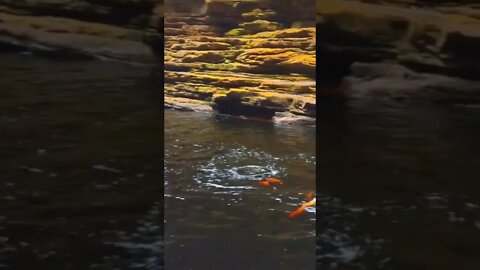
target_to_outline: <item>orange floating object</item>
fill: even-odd
[[[309,192],[305,195],[308,200],[312,200],[313,199],[315,195],[314,192]]]
[[[266,178],[266,179],[258,181],[257,183],[260,185],[261,185],[265,187],[269,187],[271,183],[272,184],[283,184],[283,181],[281,179],[275,178]]]
[[[316,204],[316,198],[313,199],[308,202],[304,203],[300,206],[300,207],[293,211],[289,213],[288,217],[291,218],[293,218],[305,212],[305,208],[312,206]]]
[[[310,201],[303,204],[305,207],[305,208],[307,207],[314,206],[316,203],[316,198],[315,198],[311,200]]]
[[[304,211],[304,207],[300,207],[295,210],[289,213],[288,217],[291,218],[293,218],[303,213]]]
[[[263,187],[267,187],[271,184],[267,181],[264,180],[256,182],[260,185],[265,186]]]
[[[283,181],[281,179],[275,178],[267,178],[263,181],[266,181],[273,184],[283,184]]]

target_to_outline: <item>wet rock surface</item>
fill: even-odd
[[[304,12],[302,16],[292,17],[287,21],[280,14],[287,11],[281,9],[278,2],[262,1],[207,1],[203,14],[180,14],[166,9],[165,26],[165,95],[171,101],[170,97],[203,101],[219,113],[273,119],[276,114],[285,112],[302,117],[315,117],[316,106],[315,97],[315,42],[316,30],[313,26],[315,12],[304,10],[309,5],[299,5],[293,1],[283,1],[283,4]],[[314,1],[307,1],[311,7]]]
[[[438,99],[471,101],[472,96],[477,102],[479,94],[477,82],[480,76],[478,45],[480,34],[480,6],[474,1],[395,1],[322,0],[317,2],[317,23],[319,40],[318,51],[320,58],[326,60],[319,63],[319,69],[337,66],[327,74],[329,78],[319,79],[326,84],[337,84],[346,76],[355,76],[355,84],[350,93],[358,93],[357,88],[367,91],[386,94],[397,93],[401,87],[409,91],[403,91],[406,96],[417,96]],[[403,76],[388,74],[389,70],[379,75],[381,69],[373,68],[370,73],[364,69],[361,75],[351,66],[355,63],[366,64],[385,64],[407,70],[409,75]],[[449,94],[445,94],[443,82],[448,82]],[[383,83],[371,77],[382,77]],[[380,87],[383,91],[375,91]],[[361,86],[357,85],[359,79]]]
[[[155,46],[161,43],[163,24],[163,1],[147,0],[119,0],[99,1],[95,0],[73,1],[60,0],[56,1],[22,1],[0,0],[0,43],[4,46],[12,46],[20,49],[60,56],[74,56],[84,58],[101,58],[145,64],[157,64],[159,60],[155,53]]]

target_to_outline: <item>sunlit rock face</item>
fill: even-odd
[[[319,58],[324,59],[320,64],[327,72],[333,83],[339,83],[348,75],[347,82],[352,86],[353,94],[374,92],[397,97],[420,96],[427,98],[475,101],[480,100],[480,90],[477,82],[480,77],[480,54],[478,50],[480,43],[480,7],[477,1],[470,0],[458,1],[402,0],[317,0],[317,23],[319,40],[318,49]],[[328,71],[328,67],[337,67]],[[359,65],[354,63],[364,63]],[[383,74],[378,73],[383,70]],[[370,65],[367,69],[366,64]]]
[[[315,117],[316,106],[315,99],[315,11],[298,3],[302,3],[314,7],[314,1],[279,1],[253,0],[243,1],[207,0],[202,13],[174,13],[166,12],[165,25],[165,89],[167,106],[199,108],[199,101],[222,113],[271,119],[279,115],[292,119],[305,117],[310,118]],[[286,17],[287,9],[294,15]]]

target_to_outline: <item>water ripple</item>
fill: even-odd
[[[138,223],[139,225],[134,233],[129,233],[121,231],[115,232],[117,236],[118,240],[106,244],[123,249],[129,254],[128,258],[121,258],[117,256],[105,257],[106,264],[111,265],[125,266],[128,265],[129,269],[162,270],[163,268],[163,256],[164,252],[163,233],[163,225],[160,219],[160,215],[163,210],[163,204],[157,203],[152,208],[150,212],[142,219]]]
[[[357,228],[360,224],[360,220],[370,220],[371,222],[396,224],[400,226],[411,219],[417,220],[421,216],[429,215],[439,217],[443,223],[449,223],[459,226],[480,229],[480,223],[477,219],[480,215],[480,207],[473,203],[467,198],[453,197],[446,194],[436,193],[428,193],[419,195],[413,199],[406,201],[385,200],[373,206],[360,206],[344,203],[340,199],[321,194],[317,200],[319,215],[317,234],[317,264],[324,269],[328,270],[339,269],[344,266],[357,267],[361,269],[392,269],[393,260],[384,253],[385,247],[392,244],[392,240],[378,233],[360,233]],[[378,219],[379,215],[383,219]]]
[[[197,183],[212,187],[223,188],[236,185],[239,183],[248,183],[248,181],[257,181],[264,178],[274,176],[279,177],[285,175],[286,169],[279,164],[280,158],[271,155],[265,152],[254,149],[250,150],[244,147],[230,149],[225,153],[213,156],[207,163],[198,166],[198,173],[193,177]]]

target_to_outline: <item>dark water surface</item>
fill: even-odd
[[[160,269],[162,254],[162,178],[163,134],[161,94],[149,80],[149,70],[120,64],[97,62],[60,62],[24,55],[0,54],[0,269]]]
[[[398,102],[376,98],[366,98],[345,104],[319,103],[318,155],[317,160],[319,171],[317,186],[318,193],[317,212],[318,257],[319,269],[412,269],[425,270],[480,269],[480,105],[446,104],[418,101]]]
[[[295,220],[287,219],[288,212],[294,210],[302,201],[306,192],[315,190],[315,129],[299,127],[276,127],[268,124],[233,118],[194,113],[166,111],[165,118],[165,168],[166,172],[165,193],[165,255],[166,269],[192,269],[196,270],[223,269],[315,269],[315,212],[309,212]],[[277,177],[285,180],[285,184],[274,188],[258,187],[257,181],[268,177]]]
[[[0,269],[162,269],[163,227],[165,222],[165,262],[168,269],[182,270],[227,269],[315,269],[315,255],[318,269],[361,269],[480,270],[480,106],[409,101],[395,102],[378,98],[368,98],[343,104],[318,104],[319,131],[302,127],[286,127],[198,113],[163,111],[160,88],[149,79],[150,70],[120,64],[96,62],[59,62],[24,55],[2,54],[0,58]],[[290,221],[285,215],[302,201],[304,193],[314,189],[317,184],[317,214],[309,213]],[[278,176],[286,181],[275,189],[256,186],[255,181],[266,176]],[[165,220],[163,214],[162,192],[165,187]],[[165,113],[165,135],[162,117]],[[315,242],[315,223],[318,229]],[[315,177],[315,163],[319,173]]]

